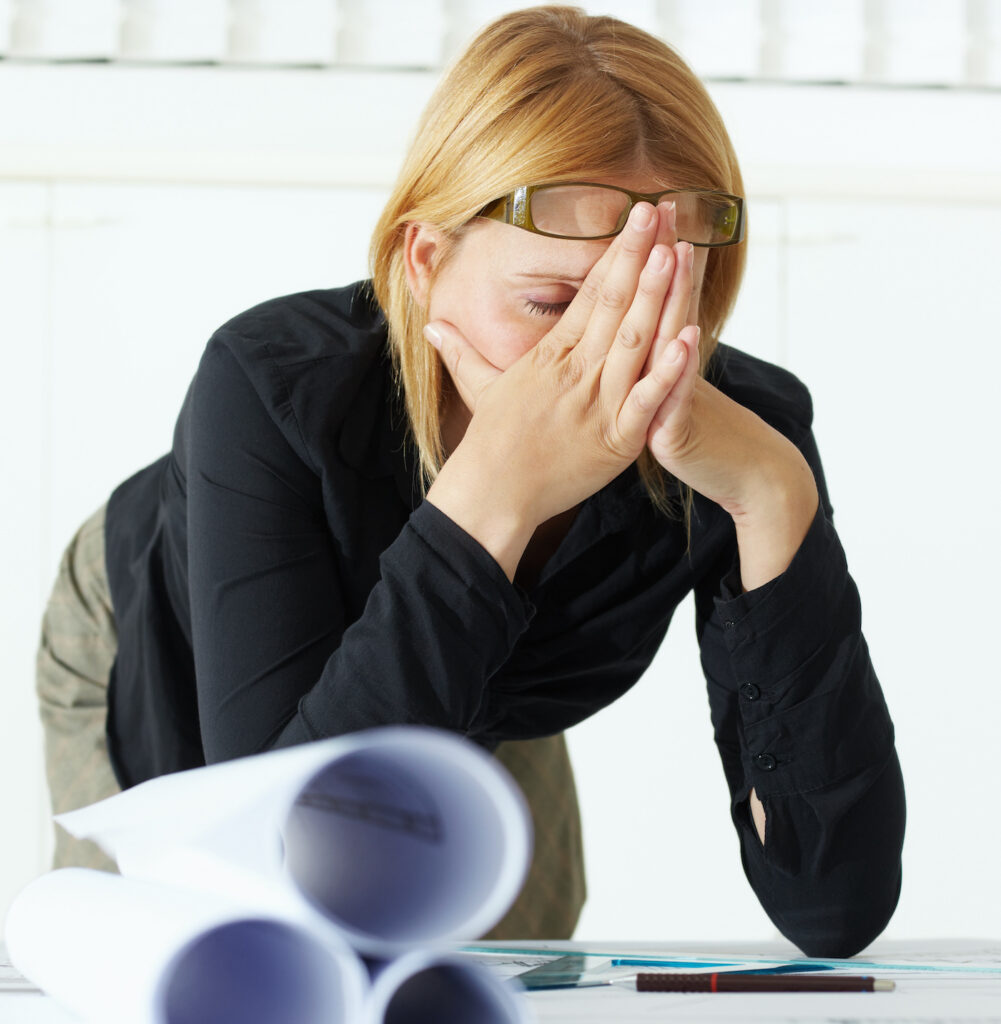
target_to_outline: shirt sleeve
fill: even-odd
[[[800,445],[817,478],[821,499],[814,521],[787,571],[758,589],[742,594],[733,544],[729,569],[706,580],[696,592],[698,630],[716,740],[731,795],[731,813],[739,838],[744,872],[776,928],[809,955],[835,957],[854,955],[884,930],[899,897],[905,811],[903,786],[890,718],[862,631],[859,596],[834,527],[819,458],[812,434]],[[750,816],[749,795],[753,787],[766,812],[766,838],[762,845]]]
[[[429,503],[420,504],[382,555],[378,575],[363,609],[349,609],[341,582],[341,554],[324,513],[320,477],[303,452],[296,449],[278,424],[283,411],[269,411],[230,351],[216,342],[206,351],[182,417],[186,466],[189,587],[200,731],[208,763],[384,724],[419,722],[463,733],[473,732],[488,679],[504,661],[529,621],[531,610],[486,551]]]

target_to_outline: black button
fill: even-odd
[[[746,683],[741,685],[739,691],[742,697],[748,701],[755,701],[759,699],[760,693],[758,686],[752,683]]]
[[[776,768],[777,762],[774,756],[768,753],[759,753],[754,759],[758,768],[764,771],[771,771]]]

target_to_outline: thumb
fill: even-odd
[[[475,410],[477,398],[482,392],[502,371],[486,360],[464,337],[460,331],[445,321],[437,320],[429,323],[424,329],[424,337],[437,350],[463,401],[471,412]]]

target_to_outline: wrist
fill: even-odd
[[[736,528],[742,583],[745,590],[755,589],[775,578],[787,569],[806,535],[817,511],[819,497],[813,473],[805,459],[792,443],[783,438],[786,448],[778,459],[759,462],[739,500],[730,511]]]
[[[426,495],[426,499],[478,542],[496,561],[509,580],[513,581],[519,563],[537,525],[526,508],[522,507],[509,487],[504,486],[504,476],[477,462],[465,459],[460,444],[447,460]]]

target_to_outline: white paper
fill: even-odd
[[[29,980],[20,972],[16,969],[10,961],[5,944],[0,944],[0,992],[39,992],[39,987]],[[5,1019],[1,1013],[0,1019]]]
[[[99,1024],[199,1024],[237,1020],[243,1024],[327,1024],[358,1019],[367,989],[367,977],[359,959],[332,928],[309,929],[281,918],[238,908],[232,901],[84,869],[63,869],[38,878],[19,894],[6,917],[6,941],[12,963],[21,973],[73,1012]]]
[[[531,822],[522,796],[495,759],[465,740],[439,731],[416,727],[388,727],[165,776],[56,820],[72,834],[98,842],[115,859],[124,876],[231,895],[277,913],[304,914],[309,907],[337,926],[356,949],[371,957],[390,958],[418,946],[448,943],[484,933],[501,918],[521,888],[531,855]]]
[[[436,1024],[474,1020],[481,1024],[524,1024],[525,1003],[482,968],[431,948],[483,933],[502,917],[521,888],[531,855],[531,825],[524,799],[504,769],[480,748],[451,734],[418,727],[390,727],[164,776],[57,819],[71,834],[98,842],[118,863],[121,877],[80,869],[57,870],[33,882],[18,896],[7,918],[7,943],[13,966],[66,1007],[97,1024],[322,1024],[409,1024],[430,999]],[[380,969],[372,994],[358,951],[375,960],[410,954]]]

